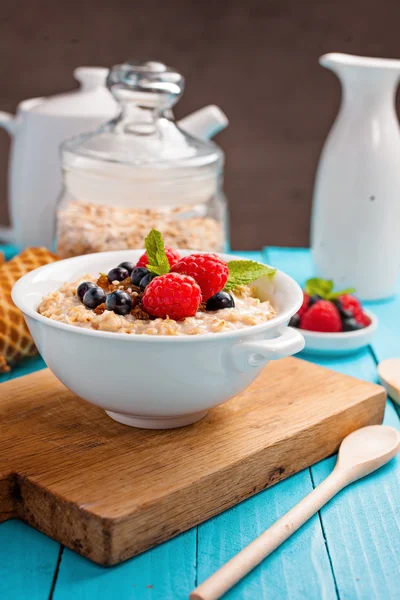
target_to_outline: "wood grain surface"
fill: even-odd
[[[382,422],[386,392],[379,386],[350,378],[297,359],[290,358],[270,364],[255,383],[240,396],[211,411],[207,417],[193,426],[169,431],[148,431],[129,428],[110,420],[105,413],[74,396],[47,370],[4,384],[0,392],[0,520],[18,517],[81,554],[101,564],[108,565],[120,562],[186,530],[334,452],[345,435],[362,425]]]

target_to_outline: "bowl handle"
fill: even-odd
[[[301,351],[304,347],[305,343],[304,339],[300,332],[294,328],[286,327],[277,338],[244,342],[238,344],[232,348],[232,353],[235,365],[240,371],[247,371],[264,364],[271,360],[277,359],[289,356]]]

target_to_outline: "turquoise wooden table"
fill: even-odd
[[[324,479],[332,469],[335,461],[332,456],[189,531],[121,565],[110,568],[102,568],[79,556],[21,522],[10,521],[0,525],[0,600],[7,600],[175,600],[186,599],[191,590],[288,510]],[[227,600],[270,600],[399,599],[400,592],[400,457],[378,472],[346,489],[226,596]],[[371,346],[359,353],[343,359],[315,359],[318,363],[344,373],[373,382],[377,380],[376,362],[390,356],[400,356],[400,295],[391,301],[368,304],[381,321]],[[267,247],[263,252],[237,253],[258,260],[263,260],[287,272],[301,284],[313,273],[309,251]],[[32,372],[45,366],[40,357],[27,361],[10,374],[1,376],[1,382]],[[400,429],[399,408],[388,401],[384,422]]]

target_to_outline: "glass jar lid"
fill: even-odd
[[[93,170],[110,168],[114,175],[116,166],[121,177],[121,167],[129,167],[130,177],[139,175],[138,171],[151,169],[153,177],[175,177],[184,176],[187,170],[193,174],[193,170],[219,170],[223,162],[223,153],[214,143],[194,138],[178,127],[173,118],[171,109],[183,94],[184,88],[184,79],[182,75],[162,63],[151,61],[143,62],[131,61],[112,67],[107,79],[107,85],[120,107],[119,116],[103,126],[96,132],[79,136],[63,143],[63,159],[67,166]]]

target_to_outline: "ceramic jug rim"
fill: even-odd
[[[333,52],[322,55],[319,59],[319,63],[323,66],[329,66],[333,64],[352,67],[369,68],[394,69],[396,70],[400,69],[400,59],[375,57],[370,57]]]

